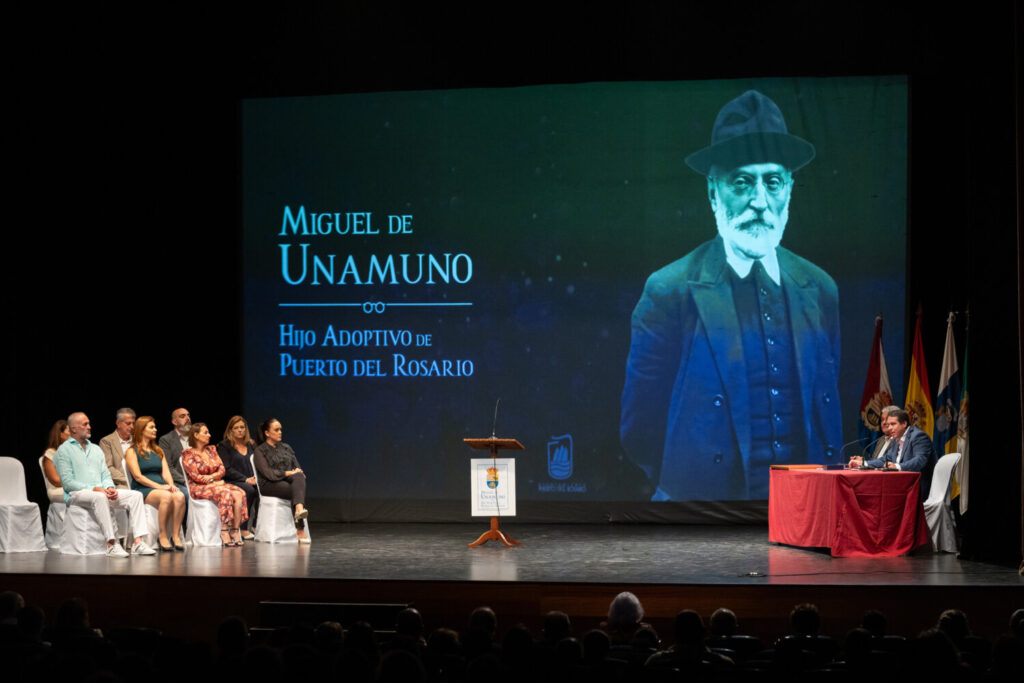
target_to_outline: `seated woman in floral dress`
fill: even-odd
[[[189,437],[190,448],[183,452],[181,460],[184,471],[189,480],[189,490],[193,499],[211,499],[217,504],[222,527],[221,535],[223,547],[236,547],[244,545],[239,528],[240,524],[248,519],[248,514],[245,493],[239,488],[224,481],[225,467],[215,448],[209,445],[210,433],[206,425],[201,423],[193,423]]]

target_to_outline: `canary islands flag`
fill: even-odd
[[[959,497],[960,514],[965,514],[968,510],[969,468],[970,451],[969,444],[969,394],[968,390],[969,314],[968,310],[968,328],[966,332],[962,389],[959,407],[957,443],[961,457],[955,470],[951,498]]]
[[[961,394],[961,379],[956,354],[954,334],[952,326],[956,314],[949,312],[945,344],[938,394],[935,404],[934,444],[936,453],[940,456],[949,453],[957,452],[957,439],[959,406]]]

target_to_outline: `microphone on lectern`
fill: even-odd
[[[496,424],[498,411],[498,407],[500,403],[500,396],[496,402],[492,427],[492,438],[496,438]]]

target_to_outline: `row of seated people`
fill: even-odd
[[[42,461],[49,502],[88,507],[107,536],[107,554],[113,557],[128,557],[130,553],[116,543],[110,511],[115,508],[126,509],[133,538],[131,554],[147,555],[156,552],[141,539],[148,531],[142,504],[158,509],[158,547],[163,551],[185,550],[180,533],[186,514],[185,488],[193,499],[213,500],[217,505],[221,523],[221,539],[224,547],[240,547],[254,538],[249,526],[258,512],[259,493],[290,500],[299,543],[310,542],[302,521],[308,517],[305,501],[306,478],[291,447],[282,441],[282,423],[271,417],[259,426],[259,445],[254,443],[246,419],[236,415],[229,420],[222,440],[214,449],[209,428],[203,423],[192,423],[189,412],[182,407],[172,412],[172,430],[160,437],[153,417],[138,417],[130,407],[117,410],[114,432],[92,445],[90,418],[80,411],[54,423]]]
[[[160,667],[163,660],[184,658],[189,664],[190,680],[223,680],[225,676],[248,681],[421,681],[457,683],[464,681],[603,681],[751,681],[772,680],[974,681],[1019,681],[1024,679],[1024,610],[1018,609],[1009,618],[1009,632],[993,643],[971,634],[965,615],[958,610],[944,610],[934,627],[911,639],[884,633],[884,617],[876,611],[865,612],[864,620],[825,661],[790,657],[792,642],[805,639],[809,604],[795,607],[790,620],[792,632],[747,660],[740,651],[715,644],[727,643],[738,623],[730,609],[717,609],[706,630],[702,617],[692,609],[679,612],[673,624],[673,644],[663,647],[653,628],[644,622],[640,602],[630,594],[621,594],[613,600],[606,620],[576,639],[569,616],[559,610],[546,613],[539,639],[520,623],[508,629],[499,643],[497,615],[488,606],[474,609],[463,632],[440,626],[427,635],[422,616],[414,607],[400,611],[392,630],[378,631],[363,621],[343,629],[337,621],[270,631],[250,631],[240,617],[224,617],[217,632],[216,655],[208,643],[186,644],[161,638],[158,629],[120,629],[104,634],[90,625],[87,606],[79,598],[64,602],[52,629],[45,629],[45,617],[39,608],[25,607],[17,592],[0,593],[0,656],[43,679],[67,681],[71,675],[102,680],[156,680],[177,675]],[[987,659],[976,659],[983,650]]]

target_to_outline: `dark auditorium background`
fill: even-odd
[[[25,462],[30,497],[45,501],[37,463],[50,423],[76,409],[89,412],[97,439],[112,430],[115,410],[125,404],[155,416],[164,432],[172,409],[183,404],[216,433],[241,404],[241,337],[240,99],[251,97],[608,81],[705,79],[762,76],[910,75],[910,142],[905,357],[909,366],[913,311],[923,307],[925,351],[933,393],[937,388],[947,310],[970,311],[971,510],[963,521],[965,557],[1015,566],[1021,561],[1022,477],[1020,248],[1021,206],[1020,7],[1006,0],[950,8],[892,3],[614,3],[604,10],[592,3],[499,4],[350,2],[294,3],[266,10],[244,3],[150,5],[92,4],[59,16],[14,16],[9,24],[8,143],[14,150],[7,222],[5,289],[12,315],[4,397],[6,451]]]

